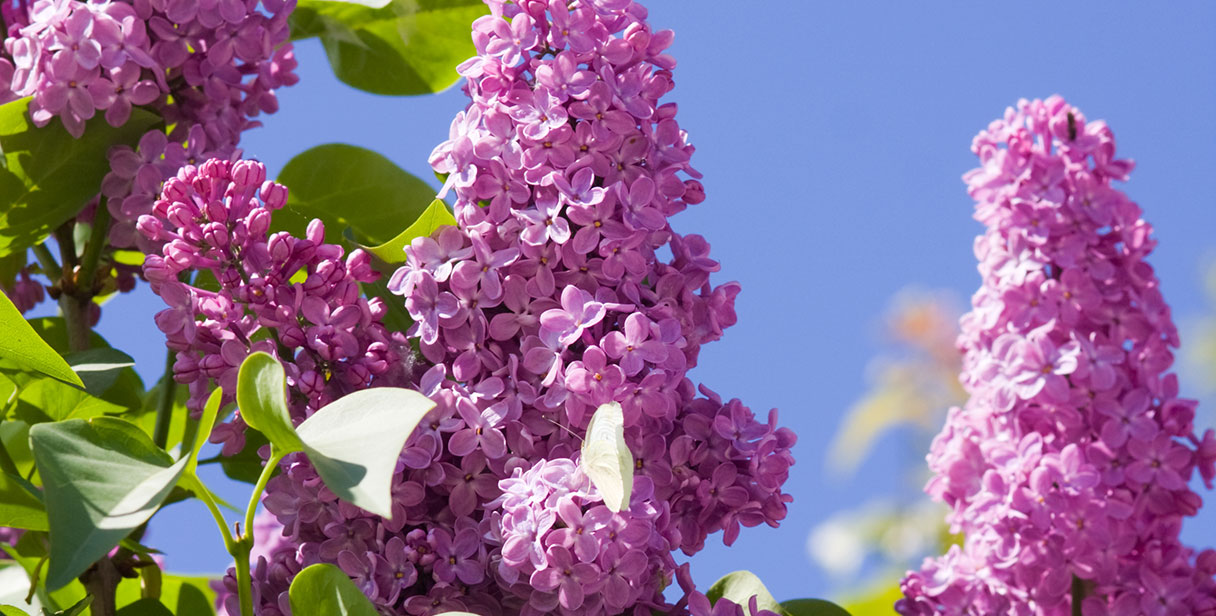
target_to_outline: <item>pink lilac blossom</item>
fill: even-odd
[[[380,322],[386,308],[381,300],[361,297],[359,284],[377,280],[368,254],[358,249],[347,255],[341,246],[323,243],[324,227],[318,219],[309,224],[306,238],[296,238],[285,232],[269,233],[272,212],[286,204],[287,188],[267,179],[265,167],[259,162],[212,159],[197,167],[188,164],[167,181],[152,213],[139,217],[139,230],[150,240],[164,245],[161,255],[149,254],[142,269],[153,290],[170,306],[155,316],[157,327],[166,335],[168,347],[177,352],[173,377],[190,388],[189,410],[200,413],[213,381],[224,388],[230,403],[240,364],[254,350],[275,354],[284,364],[294,392],[293,411],[299,420],[336,398],[366,386],[376,377],[403,379],[404,336],[388,332]],[[232,454],[244,447],[243,424],[238,416],[232,423],[222,424],[210,437],[224,444],[224,454]],[[193,284],[184,281],[194,273]],[[202,284],[209,278],[215,286]]]
[[[11,286],[0,284],[0,289],[13,303],[19,312],[23,314],[42,302],[46,296],[43,285],[31,277],[31,267],[27,266],[18,271],[12,282]]]
[[[983,282],[962,322],[963,382],[971,397],[965,407],[953,409],[927,460],[935,474],[925,491],[952,508],[948,521],[966,540],[904,579],[897,609],[901,614],[1070,614],[1078,608],[1087,616],[1138,614],[1216,614],[1216,551],[1196,552],[1178,542],[1182,519],[1195,514],[1202,501],[1187,485],[1197,467],[1210,488],[1216,454],[1212,429],[1199,438],[1194,428],[1195,401],[1180,398],[1177,376],[1168,372],[1179,339],[1152,267],[1144,260],[1156,244],[1138,206],[1110,184],[1127,179],[1133,163],[1116,157],[1113,134],[1103,121],[1091,122],[1057,95],[1046,100],[1022,101],[976,137],[972,147],[983,165],[963,176],[977,205],[975,217],[988,228],[974,243]]]
[[[671,605],[662,594],[679,574],[672,552],[693,555],[719,530],[730,545],[743,527],[780,523],[792,498],[780,491],[793,460],[794,433],[777,425],[775,409],[762,421],[738,400],[725,401],[686,378],[703,344],[716,340],[735,320],[736,282],[712,286],[708,276],[719,269],[702,237],[676,235],[666,219],[704,198],[673,103],[659,103],[672,86],[671,32],[650,29],[645,8],[631,0],[490,2],[491,14],[473,23],[473,38],[479,55],[460,66],[471,103],[452,123],[450,139],[435,149],[430,164],[447,179],[458,223],[407,247],[406,264],[389,280],[415,321],[407,335],[422,357],[414,386],[438,403],[405,446],[395,477],[393,517],[384,520],[337,500],[303,458],[291,458],[268,486],[265,505],[283,525],[290,544],[254,570],[255,596],[260,614],[286,614],[290,575],[315,562],[336,563],[384,613],[429,614],[456,609],[481,614],[710,614],[707,600],[688,584],[690,596]],[[635,487],[627,509],[613,514],[578,466],[580,437],[596,407],[611,400],[623,404],[626,439],[636,459]],[[720,602],[713,614],[744,614],[743,606]]]
[[[111,0],[84,2],[74,0],[25,0],[0,6],[8,31],[0,61],[0,103],[31,96],[30,114],[35,125],[44,126],[57,117],[72,136],[81,137],[87,121],[100,114],[110,126],[125,125],[135,105],[155,111],[171,129],[168,135],[159,127],[146,134],[136,149],[122,146],[110,151],[111,172],[100,187],[114,221],[110,243],[127,248],[140,239],[133,226],[140,215],[149,214],[163,182],[185,164],[197,165],[212,157],[236,159],[240,133],[259,124],[254,117],[278,110],[275,89],[297,82],[287,19],[295,5],[295,0],[232,1],[201,3],[176,0]],[[159,246],[145,244],[145,251],[159,250]]]

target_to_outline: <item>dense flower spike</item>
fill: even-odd
[[[160,114],[173,131],[152,130],[141,141],[137,150],[121,146],[110,153],[112,171],[101,188],[115,222],[110,235],[114,245],[131,246],[137,238],[133,225],[140,215],[149,214],[163,182],[185,164],[199,165],[209,157],[233,158],[241,132],[258,124],[253,117],[278,110],[274,89],[296,83],[287,19],[295,5],[295,0],[188,2],[170,0],[134,1],[25,0],[0,6],[8,31],[0,61],[0,103],[32,95],[30,110],[34,124],[45,125],[58,117],[69,132],[79,138],[88,120],[101,113],[111,126],[124,125],[134,106],[146,106]]]
[[[719,530],[729,545],[743,526],[778,525],[791,498],[780,491],[792,462],[793,432],[777,426],[775,411],[763,422],[737,400],[725,401],[686,378],[702,346],[735,322],[736,283],[710,286],[709,275],[719,269],[701,236],[674,234],[666,219],[704,196],[689,161],[693,150],[675,119],[676,105],[659,101],[671,88],[670,32],[652,32],[644,8],[630,0],[489,2],[493,14],[475,22],[473,36],[479,55],[460,66],[471,102],[430,159],[435,171],[447,175],[458,224],[414,241],[390,283],[416,321],[408,333],[429,367],[415,385],[438,404],[408,443],[397,472],[393,518],[380,519],[336,500],[304,459],[291,460],[269,486],[265,504],[283,525],[289,541],[254,572],[260,614],[287,613],[287,585],[294,572],[319,561],[337,564],[386,612],[420,614],[462,609],[482,614],[710,613],[691,599],[668,605],[661,591],[676,579],[675,549],[694,554]],[[626,511],[612,513],[578,465],[579,439],[596,407],[612,400],[624,406],[626,439],[637,465],[632,501]]]
[[[907,577],[897,609],[904,614],[1068,614],[1078,599],[1084,614],[1216,614],[1216,551],[1195,554],[1177,540],[1183,517],[1195,514],[1201,499],[1186,486],[1197,467],[1210,485],[1216,450],[1211,429],[1200,440],[1192,424],[1196,403],[1178,397],[1178,381],[1168,370],[1179,340],[1153,270],[1145,260],[1155,243],[1138,206],[1109,184],[1127,178],[1133,164],[1115,157],[1114,137],[1104,122],[1091,122],[1058,96],[1045,101],[1021,102],[976,137],[972,147],[983,165],[964,177],[977,204],[976,217],[988,230],[975,243],[983,283],[962,323],[963,383],[971,396],[965,407],[953,409],[928,458],[935,476],[926,490],[953,508],[949,521],[966,541]]]
[[[402,383],[404,337],[388,333],[380,323],[385,308],[381,300],[361,298],[359,284],[374,281],[378,276],[370,267],[370,256],[358,249],[346,256],[342,247],[323,243],[324,227],[314,220],[302,240],[284,232],[269,234],[271,212],[286,204],[287,188],[267,179],[264,166],[258,162],[211,159],[198,167],[187,165],[166,183],[152,214],[141,216],[138,229],[150,240],[164,244],[163,254],[146,257],[144,275],[169,308],[156,315],[156,323],[178,354],[173,373],[178,382],[190,385],[190,409],[198,413],[207,396],[211,379],[224,388],[230,402],[240,364],[254,350],[275,354],[285,364],[290,384],[298,394],[295,411],[300,419],[336,398],[367,386],[373,378],[391,375]],[[211,439],[225,443],[225,453],[234,453],[244,445],[241,420],[218,427]],[[183,274],[195,273],[193,285],[183,282]]]

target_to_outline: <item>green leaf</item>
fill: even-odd
[[[310,460],[327,487],[341,498],[370,512],[387,518],[391,517],[391,488],[393,471],[406,441],[416,426],[436,404],[418,392],[406,389],[382,387],[353,392],[320,409],[298,427],[297,432]]]
[[[89,606],[93,600],[93,595],[87,595],[69,608],[52,613],[44,607],[43,612],[48,616],[80,616]]]
[[[88,420],[73,420],[40,424],[31,428],[30,437],[35,459],[44,484],[44,500],[47,506],[51,545],[46,581],[47,589],[56,589],[70,582],[153,514],[172,490],[185,467],[186,459],[175,462],[135,425],[116,418],[101,417]]]
[[[858,616],[874,616],[891,614],[893,604],[904,596],[897,581],[882,580],[846,598],[841,601],[842,606],[848,613]]]
[[[207,441],[216,421],[221,404],[223,391],[218,388],[212,392],[204,406],[203,413],[200,419],[198,431],[191,448],[185,473],[193,473],[197,467],[198,456],[202,448]]]
[[[277,453],[284,454],[304,450],[291,420],[286,395],[286,378],[284,369],[278,360],[265,352],[256,352],[247,357],[242,363],[238,373],[237,394],[237,403],[243,419],[249,426],[263,433],[271,443]]]
[[[302,570],[293,580],[289,589],[289,597],[293,616],[378,616],[376,609],[369,599],[358,589],[347,575],[334,565],[321,563],[312,565]]]
[[[198,424],[190,419],[186,407],[189,396],[189,388],[184,385],[174,383],[174,398],[170,415],[170,426],[165,448],[170,453],[188,437],[190,423]],[[125,417],[140,426],[143,431],[150,436],[154,434],[160,397],[168,379],[172,380],[172,375],[163,378],[143,395],[139,411]],[[202,439],[207,439],[205,434]]]
[[[16,417],[31,425],[51,421],[60,421],[73,418],[84,419],[106,415],[113,415],[125,412],[126,408],[92,396],[81,390],[53,379],[43,378],[26,383],[19,393],[14,413]]]
[[[230,456],[219,456],[219,462],[224,473],[228,478],[250,484],[256,484],[263,470],[265,462],[257,453],[260,448],[270,442],[258,431],[247,431],[245,435],[246,441],[244,448],[237,454]]]
[[[134,361],[129,355],[112,348],[94,348],[69,354],[65,359],[80,378],[86,391],[92,395],[100,397],[116,383],[124,368],[130,368],[134,366]]]
[[[387,264],[395,264],[402,263],[406,260],[404,248],[410,245],[413,239],[420,237],[429,237],[437,230],[444,226],[458,224],[446,205],[442,200],[435,199],[417,218],[412,224],[394,238],[383,244],[364,248],[369,252]]]
[[[103,178],[110,169],[107,153],[110,147],[119,144],[134,145],[144,133],[162,121],[155,114],[140,108],[134,108],[128,121],[118,128],[110,127],[100,114],[87,123],[83,137],[74,139],[58,120],[41,128],[35,127],[29,119],[28,109],[31,98],[26,98],[0,105],[0,150],[4,153],[0,171],[0,257],[23,250],[37,243],[53,229],[75,216],[97,192]]]
[[[310,149],[292,158],[276,179],[290,188],[286,207],[274,215],[273,230],[285,230],[301,238],[309,222],[316,217],[326,224],[326,242],[340,243],[344,229],[350,227],[364,242],[380,243],[391,239],[392,235],[415,220],[435,195],[436,190],[376,152],[347,144],[325,144]]]
[[[117,610],[116,616],[174,616],[174,612],[170,611],[159,599],[151,598],[142,598]]]
[[[41,531],[45,531],[49,529],[45,509],[40,496],[24,478],[15,477],[8,473],[0,473],[0,527],[7,527]]]
[[[367,299],[380,298],[383,302],[386,311],[380,321],[389,331],[406,332],[414,322],[400,296],[394,294],[388,289],[387,282],[389,278],[386,274],[373,282],[360,284],[361,291]],[[383,263],[373,258],[373,267],[380,270]]]
[[[28,613],[14,606],[6,605],[2,605],[0,608],[0,616],[30,616]]]
[[[790,616],[851,616],[849,612],[832,602],[820,599],[795,599],[785,601],[780,604],[784,612]],[[894,600],[886,608],[885,613],[891,613]]]
[[[0,291],[0,357],[13,361],[19,369],[37,372],[83,388],[84,384],[78,375],[60,355],[38,335],[17,309],[7,295]]]
[[[393,0],[383,7],[375,9],[350,3],[319,0],[301,0],[291,17],[292,39],[320,36],[335,75],[346,84],[371,93],[387,95],[413,95],[439,92],[449,87],[459,79],[456,66],[476,53],[470,36],[472,22],[489,11],[480,0]]]
[[[773,611],[779,613],[784,613],[783,609],[755,574],[745,570],[739,570],[726,575],[720,579],[707,591],[706,595],[712,603],[716,603],[718,599],[725,598],[739,605],[747,606],[754,595],[757,599],[758,609]]]
[[[163,573],[160,597],[160,602],[178,616],[214,616],[215,612],[214,606],[215,592],[210,586],[213,578],[202,576],[193,576],[170,573]],[[137,602],[142,598],[140,582],[135,579],[125,579],[120,582],[116,594],[116,604],[122,606]]]

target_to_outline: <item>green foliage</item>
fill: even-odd
[[[393,471],[407,439],[424,416],[435,406],[434,402],[416,391],[397,388],[381,387],[353,392],[320,409],[298,427],[298,433],[310,460],[327,487],[341,498],[368,511],[387,518],[391,517],[391,491]]]
[[[44,616],[81,616],[94,600],[91,594],[81,599],[70,607],[64,610],[53,612],[45,608],[43,610]]]
[[[134,360],[128,355],[115,349],[103,347],[72,353],[65,358],[67,362],[83,382],[83,387],[89,394],[100,397],[115,384],[125,368],[130,368],[134,366]]]
[[[304,569],[293,579],[289,591],[289,597],[293,616],[378,616],[376,609],[367,597],[358,589],[347,575],[335,566],[330,564],[314,564]]]
[[[791,616],[850,616],[850,612],[831,602],[820,599],[796,599],[785,601],[781,603],[782,610]],[[888,613],[890,613],[890,605],[888,605]]]
[[[476,53],[470,35],[470,24],[489,11],[481,0],[392,0],[379,9],[352,3],[321,0],[301,0],[291,16],[292,39],[320,37],[335,75],[346,84],[371,93],[387,95],[416,95],[441,91],[451,86],[460,77],[454,69],[458,64]]]
[[[752,596],[756,596],[758,608],[783,613],[781,606],[773,597],[758,577],[750,571],[740,570],[725,575],[712,585],[705,595],[715,604],[719,599],[724,598],[741,605],[747,605]]]
[[[410,245],[413,239],[420,237],[427,237],[443,226],[458,224],[446,205],[442,200],[435,199],[430,204],[405,230],[390,240],[378,246],[364,247],[368,251],[386,264],[398,264],[405,262],[404,248]]]
[[[757,576],[750,571],[743,570],[730,573],[718,580],[705,594],[713,604],[723,598],[743,606],[748,606],[754,595],[758,609],[772,611],[785,616],[850,616],[847,611],[828,601],[817,599],[796,599],[778,603]]]
[[[213,607],[216,595],[210,586],[212,578],[201,576],[193,576],[162,572],[159,602],[177,616],[214,616],[215,612]],[[150,595],[142,588],[139,580],[125,579],[119,584],[116,594],[116,605],[123,606],[134,603]]]
[[[35,425],[30,431],[32,448],[44,485],[44,498],[47,508],[51,542],[46,581],[47,589],[57,589],[68,583],[111,549],[153,514],[172,490],[186,465],[187,458],[175,462],[135,425],[120,419],[102,417],[84,421],[79,419]]]
[[[379,243],[391,239],[392,234],[412,223],[436,195],[433,188],[374,151],[346,144],[325,144],[310,149],[292,158],[276,179],[290,188],[287,206],[274,216],[273,230],[287,230],[297,237],[302,237],[309,221],[320,218],[326,224],[326,242],[340,244],[344,228],[350,227],[361,241]]]
[[[30,616],[28,613],[14,606],[6,605],[2,605],[0,608],[0,616]]]
[[[110,127],[100,114],[88,123],[82,137],[75,140],[57,120],[41,128],[32,125],[28,115],[29,97],[0,105],[0,150],[3,154],[0,164],[0,257],[21,251],[39,242],[52,230],[75,216],[96,193],[104,176],[109,170],[107,150],[115,144],[134,145],[144,133],[161,122],[159,116],[140,108],[133,108],[129,121],[119,128]]]
[[[855,597],[842,601],[843,607],[855,616],[884,616],[892,613],[894,603],[903,597],[898,581],[879,584]]]
[[[238,406],[246,423],[263,434],[271,443],[277,454],[282,455],[303,450],[303,445],[296,433],[291,420],[286,395],[286,377],[283,367],[277,359],[265,352],[255,352],[243,361],[239,370],[236,399]]]
[[[168,608],[158,599],[149,597],[140,599],[124,606],[117,611],[116,616],[174,616],[174,613]]]
[[[354,392],[320,409],[295,429],[292,424],[285,394],[286,382],[284,370],[278,360],[268,354],[259,352],[250,355],[242,364],[238,375],[237,400],[245,421],[268,438],[277,456],[304,450],[327,487],[344,500],[384,517],[391,516],[391,481],[394,468],[405,442],[423,416],[435,405],[432,401],[415,391],[396,388],[375,388]]]
[[[49,530],[47,518],[40,494],[25,480],[8,472],[0,472],[0,526],[41,531]]]
[[[46,343],[20,313],[5,293],[0,293],[0,357],[12,361],[19,370],[34,371],[83,388],[84,384],[78,375],[51,345]],[[0,229],[4,225],[0,221]]]
[[[255,485],[263,470],[264,462],[257,452],[263,446],[269,443],[265,436],[256,431],[245,431],[246,443],[244,448],[237,454],[230,456],[219,456],[219,462],[225,475],[231,479]]]

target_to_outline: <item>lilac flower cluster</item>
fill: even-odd
[[[287,188],[267,179],[265,167],[260,162],[211,159],[196,167],[188,164],[164,184],[163,197],[138,223],[140,233],[163,246],[162,255],[147,255],[143,274],[169,307],[155,316],[156,324],[167,337],[167,345],[178,353],[173,375],[178,382],[190,385],[190,411],[199,412],[209,393],[211,380],[233,393],[241,361],[255,350],[274,354],[283,362],[294,394],[293,411],[300,420],[335,398],[368,385],[373,378],[391,374],[403,382],[401,353],[406,347],[402,334],[391,334],[379,323],[386,307],[381,300],[361,297],[359,284],[377,280],[367,253],[357,249],[344,257],[343,247],[324,243],[323,223],[314,219],[302,240],[284,232],[269,234],[271,212],[286,204]],[[244,424],[238,418],[216,428],[210,439],[223,443],[226,456],[240,450],[244,444]],[[193,286],[183,281],[190,272],[195,274]]]
[[[701,236],[674,234],[666,219],[705,196],[688,161],[693,151],[675,119],[676,105],[658,101],[671,88],[672,59],[663,53],[673,34],[649,29],[644,8],[630,0],[491,2],[492,14],[475,22],[473,37],[479,55],[460,66],[472,104],[453,122],[450,140],[437,147],[430,161],[454,193],[457,224],[413,241],[391,283],[415,321],[408,334],[429,366],[415,385],[438,404],[408,442],[396,473],[392,519],[381,519],[335,499],[304,459],[290,460],[268,486],[265,506],[280,520],[290,543],[254,568],[255,598],[262,614],[288,614],[287,587],[293,573],[314,562],[336,563],[384,612],[422,614],[461,609],[485,615],[688,612],[691,598],[671,606],[661,593],[678,572],[671,552],[695,553],[719,530],[730,545],[743,526],[778,525],[792,497],[782,493],[796,436],[777,425],[775,410],[762,422],[737,400],[725,401],[686,378],[702,344],[718,339],[734,319],[735,282],[711,287],[708,276],[718,268]],[[629,508],[613,514],[578,466],[580,439],[594,409],[618,401],[624,409],[626,439],[637,465]]]
[[[1216,613],[1216,551],[1195,554],[1178,541],[1182,518],[1195,514],[1202,500],[1186,485],[1197,468],[1209,488],[1216,473],[1216,437],[1210,429],[1199,439],[1193,425],[1195,402],[1180,398],[1177,377],[1168,372],[1179,339],[1152,267],[1144,260],[1156,244],[1138,206],[1110,184],[1127,178],[1133,164],[1115,157],[1114,137],[1104,122],[1090,122],[1058,96],[1021,103],[978,135],[972,145],[983,166],[964,175],[976,204],[976,217],[988,230],[974,244],[983,283],[962,323],[963,383],[971,397],[965,407],[953,409],[927,460],[935,474],[926,491],[951,507],[952,531],[965,534],[965,542],[906,577],[897,610],[904,614],[1070,614],[1078,607],[1087,615]]]
[[[112,169],[101,190],[115,221],[110,237],[116,246],[132,246],[137,238],[133,225],[140,215],[149,214],[163,182],[185,164],[199,165],[209,157],[233,158],[241,131],[259,124],[251,118],[278,110],[274,89],[295,83],[294,60],[287,21],[295,0],[221,0],[206,2],[175,0],[113,0],[82,2],[75,0],[23,0],[0,5],[8,29],[4,54],[0,54],[0,103],[31,95],[31,118],[39,127],[58,117],[73,136],[80,137],[87,121],[100,112],[111,126],[119,126],[127,122],[133,106],[147,106],[162,116],[171,133],[156,129],[146,134],[136,150],[124,146],[110,153]]]

